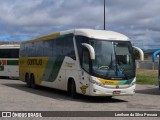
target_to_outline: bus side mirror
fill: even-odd
[[[140,54],[140,60],[143,61],[144,61],[144,54],[143,50],[138,47],[134,46],[133,45],[133,49],[136,49]]]
[[[95,53],[94,49],[91,45],[86,43],[82,43],[82,46],[86,47],[89,51],[90,56],[91,60],[95,60]]]

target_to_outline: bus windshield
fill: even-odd
[[[128,41],[109,41],[93,39],[88,40],[93,47],[95,51],[95,60],[92,61],[92,73],[94,76],[101,77],[107,79],[130,79],[134,77],[135,77],[135,65],[133,53],[131,43]]]

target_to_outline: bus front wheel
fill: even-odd
[[[76,85],[74,81],[75,80],[71,80],[69,83],[69,93],[72,98],[76,98],[77,93],[76,92]]]
[[[107,101],[108,100],[111,100],[113,96],[106,96]]]

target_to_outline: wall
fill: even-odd
[[[153,60],[143,60],[145,61],[136,60],[136,68],[145,69],[158,70],[159,63],[157,62],[159,61],[153,62],[151,61]]]

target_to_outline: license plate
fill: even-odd
[[[120,94],[122,92],[120,91],[113,91],[113,94],[116,95]]]

